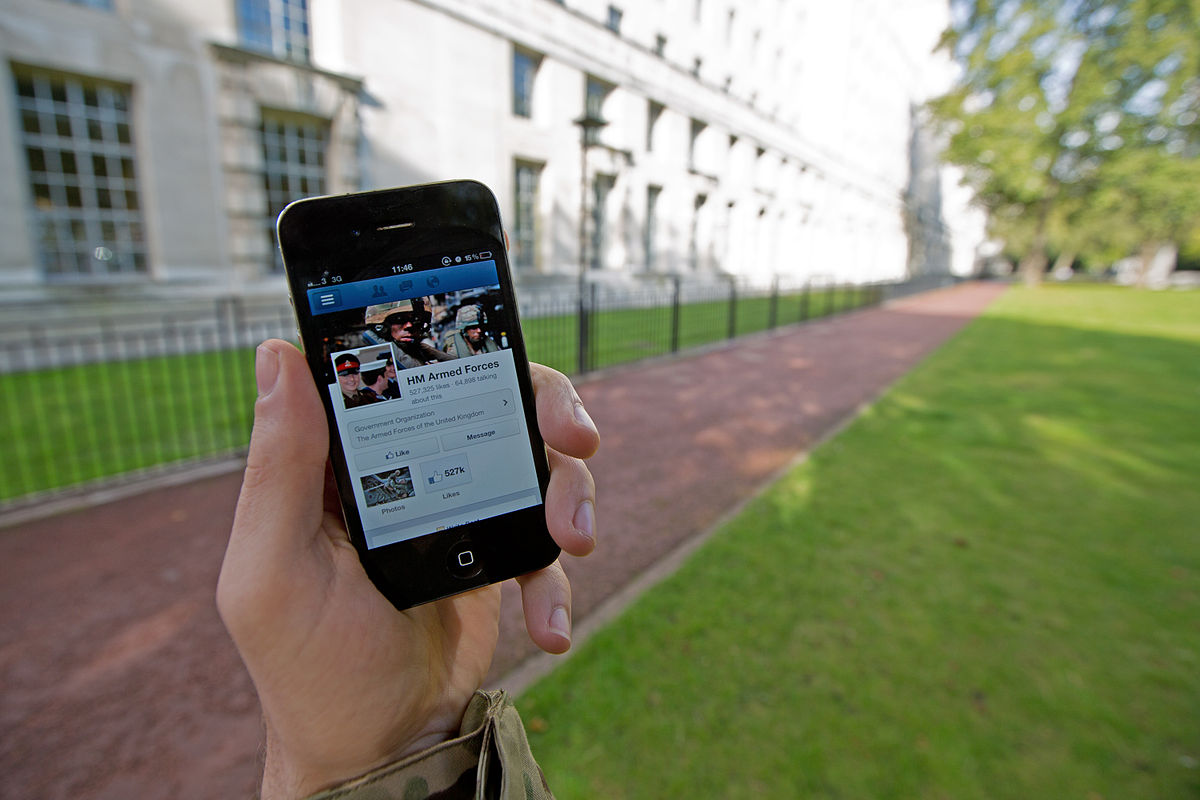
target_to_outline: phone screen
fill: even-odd
[[[395,265],[393,274],[306,289],[305,301],[326,360],[329,396],[368,550],[539,505],[544,501],[532,452],[512,344],[517,334],[515,313],[506,305],[495,260],[487,250],[439,258],[437,262]]]

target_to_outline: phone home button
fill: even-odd
[[[469,539],[462,539],[451,546],[447,559],[447,567],[450,573],[456,577],[464,579],[468,579],[478,575],[482,568],[473,544]]]

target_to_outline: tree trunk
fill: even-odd
[[[1051,274],[1058,278],[1061,271],[1070,270],[1075,261],[1077,254],[1072,251],[1063,251],[1057,257],[1051,270]]]
[[[1039,230],[1035,235],[1029,249],[1022,259],[1019,266],[1018,271],[1022,278],[1025,285],[1031,287],[1039,286],[1042,282],[1047,263],[1047,258],[1045,250],[1045,233]]]
[[[1171,274],[1176,266],[1178,250],[1176,244],[1154,241],[1143,242],[1140,252],[1140,264],[1137,275],[1135,285],[1140,288],[1161,288],[1167,285]]]
[[[1021,260],[1018,271],[1022,278],[1025,285],[1029,287],[1036,287],[1041,284],[1047,263],[1046,248],[1046,223],[1048,215],[1048,206],[1044,201],[1039,208],[1036,229],[1028,251]]]

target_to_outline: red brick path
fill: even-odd
[[[241,475],[226,475],[0,531],[0,798],[174,798],[184,800],[250,796],[256,786],[260,726],[253,688],[215,613],[213,593]],[[703,531],[811,444],[870,400],[987,306],[1003,289],[996,285],[968,284],[715,349],[700,355],[621,369],[582,383],[579,390],[604,439],[592,466],[598,485],[599,547],[594,555],[565,565],[574,587],[576,623],[607,597],[689,537]],[[492,676],[506,672],[530,654],[514,592],[506,586],[501,638]]]

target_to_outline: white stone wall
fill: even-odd
[[[223,261],[221,246],[223,217],[218,178],[214,170],[218,149],[210,76],[205,66],[205,44],[194,22],[144,0],[124,0],[121,15],[62,3],[6,0],[0,4],[0,59],[5,66],[0,86],[0,176],[0,235],[7,245],[0,249],[0,271],[7,293],[35,292],[43,282],[35,264],[27,169],[14,110],[13,81],[7,65],[13,63],[117,82],[133,87],[134,139],[141,204],[147,229],[151,281],[190,281],[211,273],[211,265]]]
[[[956,273],[970,270],[983,225],[949,175],[938,192],[913,192],[910,183],[911,110],[944,84],[948,65],[930,52],[948,14],[943,0],[737,0],[625,0],[619,36],[604,28],[610,3],[589,0],[310,0],[312,63],[307,66],[248,56],[238,48],[233,1],[117,0],[115,12],[96,11],[58,0],[0,0],[0,55],[6,61],[118,81],[133,87],[139,179],[150,249],[149,292],[282,291],[262,229],[261,155],[255,138],[259,107],[288,108],[328,119],[332,136],[327,185],[332,192],[470,176],[493,186],[509,224],[514,216],[514,160],[541,164],[535,268],[521,279],[576,275],[580,261],[581,144],[575,120],[582,112],[587,74],[615,86],[602,110],[609,123],[587,155],[588,190],[597,174],[616,178],[606,206],[609,234],[602,266],[591,278],[618,281],[647,271],[644,248],[648,186],[659,186],[656,272],[737,276],[750,282],[895,279],[905,276],[910,248],[904,221],[918,206],[938,204]],[[0,214],[0,269],[6,300],[61,295],[38,274],[29,224],[29,195],[9,76],[0,85]],[[542,54],[530,120],[512,115],[513,47]],[[649,151],[645,136],[650,101],[664,106]],[[691,164],[687,155],[693,118],[704,124]],[[654,51],[659,35],[666,39],[661,57]]]

